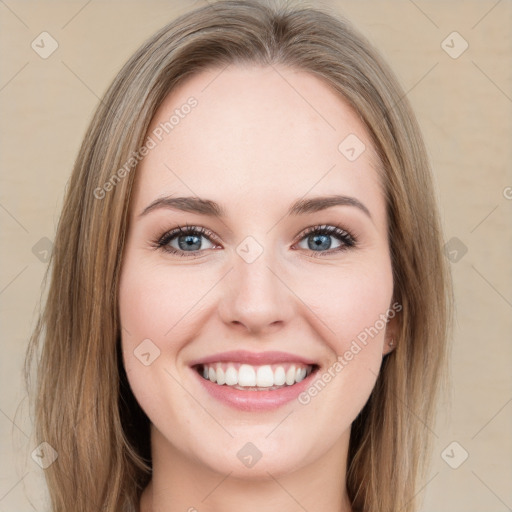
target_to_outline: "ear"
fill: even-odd
[[[387,355],[395,349],[397,344],[399,329],[398,315],[395,315],[393,318],[389,319],[386,326],[384,343],[383,350],[383,356]]]

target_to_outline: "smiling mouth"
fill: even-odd
[[[201,377],[217,385],[245,391],[270,391],[292,386],[301,381],[318,370],[319,366],[315,364],[311,365],[307,365],[302,363],[287,363],[260,365],[252,365],[234,362],[215,362],[217,363],[199,364],[193,367]]]

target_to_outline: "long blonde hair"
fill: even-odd
[[[374,48],[345,21],[324,11],[306,7],[233,0],[221,1],[195,10],[170,23],[145,42],[119,72],[103,98],[86,133],[74,167],[61,214],[48,273],[50,279],[47,297],[26,354],[25,371],[28,389],[33,365],[38,369],[33,402],[37,442],[48,442],[58,453],[58,459],[44,471],[54,512],[137,511],[141,492],[151,478],[149,421],[132,395],[121,360],[118,303],[118,281],[127,227],[128,212],[135,170],[125,172],[107,194],[97,193],[143,144],[149,124],[161,102],[176,85],[202,69],[240,63],[272,65],[281,64],[310,72],[330,85],[354,108],[368,129],[380,161],[386,199],[394,281],[394,300],[402,304],[395,350],[385,358],[371,397],[351,427],[346,485],[354,512],[411,512],[416,510],[416,483],[425,462],[438,387],[446,357],[451,314],[451,281],[442,249],[442,236],[429,163],[418,125],[402,88]]]

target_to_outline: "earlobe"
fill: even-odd
[[[396,318],[391,318],[388,322],[386,329],[385,338],[385,342],[383,348],[383,357],[391,352],[396,349],[398,336],[397,335],[397,322]]]
[[[388,341],[387,342],[384,346],[383,352],[383,356],[387,355],[388,354],[394,350],[395,346],[395,342],[393,338]]]

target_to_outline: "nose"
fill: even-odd
[[[231,328],[237,329],[241,332],[262,335],[273,332],[287,324],[293,316],[295,308],[295,297],[275,259],[270,256],[270,251],[264,251],[256,260],[249,263],[237,254],[234,254],[234,262],[232,271],[225,278],[223,294],[219,306],[219,313],[223,322]]]

